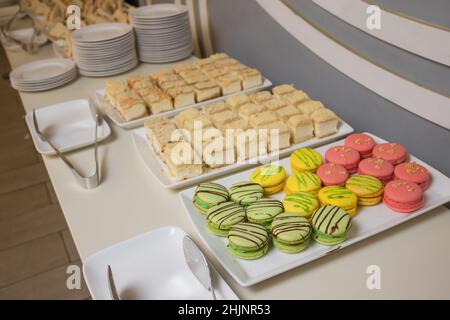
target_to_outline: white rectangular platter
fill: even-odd
[[[93,94],[93,99],[98,107],[118,126],[126,129],[135,128],[143,125],[146,120],[151,119],[158,116],[164,115],[168,117],[171,117],[185,110],[193,108],[199,109],[206,104],[222,101],[226,100],[229,96],[232,96],[238,94],[248,94],[262,90],[268,88],[272,86],[272,82],[268,79],[264,78],[263,84],[259,86],[241,91],[237,93],[226,95],[216,98],[200,102],[195,104],[189,105],[169,111],[157,114],[151,115],[145,117],[130,121],[126,121],[119,113],[105,98],[105,91],[104,89],[96,91],[94,95]]]
[[[182,242],[186,232],[175,226],[167,226],[146,233],[104,249],[86,258],[83,264],[83,271],[86,282],[93,299],[107,300],[111,299],[108,288],[107,265],[111,266],[116,286],[121,299],[146,300],[161,300],[165,299],[176,300],[205,300],[213,298],[211,294],[198,280],[192,273],[185,261]],[[238,300],[237,296],[210,263],[211,278],[217,298],[221,300]]]
[[[239,162],[219,168],[213,169],[202,175],[192,178],[180,181],[170,176],[166,166],[156,154],[151,146],[147,143],[146,132],[146,128],[140,128],[132,131],[133,140],[137,151],[143,161],[145,166],[156,179],[160,182],[163,187],[170,189],[179,189],[206,181],[210,180],[221,175],[227,174],[253,166],[258,162],[251,160]],[[353,132],[353,128],[346,123],[341,121],[339,125],[337,133],[323,138],[314,138],[279,151],[279,152],[262,157],[257,160],[266,162],[275,159],[281,158],[289,154],[298,148],[319,146],[336,140],[345,136]]]
[[[450,179],[435,169],[413,156],[410,156],[410,161],[414,161],[425,166],[430,172],[432,179],[432,183],[430,187],[425,193],[424,208],[409,214],[398,213],[388,209],[383,203],[370,207],[359,206],[357,215],[352,219],[353,225],[347,235],[347,240],[336,246],[325,246],[312,241],[310,247],[298,254],[285,254],[272,247],[265,256],[257,260],[249,261],[239,259],[233,256],[227,249],[226,245],[227,239],[213,236],[207,229],[205,217],[196,211],[192,205],[192,198],[195,191],[195,187],[182,191],[179,195],[182,203],[197,232],[217,259],[239,284],[243,286],[250,286],[279,274],[317,259],[407,221],[414,218],[450,201]],[[248,180],[252,170],[248,170],[214,181],[228,188],[235,182]],[[323,155],[330,146],[343,145],[343,139],[315,149]],[[284,166],[288,175],[291,175],[290,164],[290,157],[280,160],[280,165]],[[282,200],[285,194],[281,192],[271,197],[277,199]],[[385,141],[371,134],[378,144]]]
[[[89,101],[85,99],[80,99],[60,103],[50,106],[41,108],[36,110],[36,117],[39,128],[54,145],[62,152],[66,152],[87,146],[94,143],[95,123],[90,111]],[[36,148],[41,154],[52,155],[56,154],[52,147],[46,142],[41,139],[36,132],[34,125],[32,112],[28,112],[25,117],[25,120]],[[102,121],[98,131],[98,140],[99,142],[107,138],[111,133],[111,129],[106,121]]]

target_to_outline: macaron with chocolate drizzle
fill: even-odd
[[[274,218],[271,228],[273,243],[274,247],[275,247],[282,252],[291,254],[300,252],[307,248],[310,242],[310,238],[312,233],[312,226],[306,218],[295,213],[283,213]]]
[[[206,214],[207,209],[217,204],[222,202],[229,201],[230,197],[227,189],[223,186],[219,184],[211,182],[206,182],[198,185],[195,191],[193,198],[193,204],[196,209],[202,214]]]
[[[228,234],[228,242],[227,247],[231,253],[239,258],[249,260],[257,259],[263,256],[267,253],[269,246],[269,234],[266,229],[266,228],[258,224],[242,222],[232,227]]]
[[[335,245],[343,242],[346,238],[346,234],[351,226],[351,217],[346,211],[339,207],[335,206],[325,206],[317,209],[312,215],[310,220],[314,231],[314,239],[319,243],[325,245]]]
[[[240,181],[242,182],[237,182],[233,184],[229,190],[229,193],[232,201],[233,201],[240,205],[247,206],[253,202],[257,201],[263,197],[263,189],[258,183],[246,181]]]
[[[245,208],[236,203],[231,201],[222,202],[209,208],[206,213],[206,218],[208,221],[208,230],[214,234],[218,236],[226,237],[229,231],[234,225],[244,221],[246,217]]]

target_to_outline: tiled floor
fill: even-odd
[[[0,108],[0,299],[86,299],[90,297],[84,281],[80,290],[68,290],[65,282],[69,276],[66,272],[67,266],[75,264],[80,266],[80,260],[40,155],[35,151],[23,118],[24,112],[17,92],[10,87],[9,81],[0,78],[0,94],[2,101]],[[9,72],[9,65],[3,49],[0,45],[0,74],[4,76]]]

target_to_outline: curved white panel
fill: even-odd
[[[423,24],[417,22],[389,12],[380,7],[380,29],[370,30],[367,26],[367,20],[369,16],[365,11],[370,5],[360,0],[337,0],[333,1],[327,0],[313,0],[313,2],[344,21],[361,30],[371,35],[398,47],[418,55],[445,65],[450,66],[450,32]]]
[[[367,60],[343,47],[322,33],[296,14],[280,0],[255,0],[276,21],[294,37],[318,56],[338,70],[372,91],[407,110],[444,127],[450,130],[450,99],[444,96],[424,88],[379,67]]]
[[[198,0],[198,4],[200,21],[202,36],[203,47],[205,55],[206,56],[207,56],[211,55],[214,51],[213,45],[212,42],[210,25],[209,20],[210,19],[209,14],[208,0]]]

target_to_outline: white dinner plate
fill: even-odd
[[[209,170],[208,172],[196,177],[178,181],[170,175],[167,167],[161,159],[157,156],[152,147],[147,143],[146,132],[145,128],[136,129],[131,132],[136,149],[146,168],[159,182],[165,188],[177,190],[203,182],[228,174],[254,166],[259,162],[267,163],[271,159],[278,159],[286,156],[298,149],[304,147],[313,147],[322,145],[341,138],[353,132],[353,128],[341,120],[337,133],[323,138],[314,138],[266,156],[259,157],[257,162],[252,159],[247,161],[239,162],[219,168]]]
[[[62,152],[66,152],[87,146],[94,143],[94,137],[95,123],[90,112],[88,100],[80,99],[65,102],[37,109],[36,114],[39,128],[54,145]],[[51,147],[38,136],[34,128],[32,112],[27,112],[25,119],[33,140],[35,147],[39,153],[49,155],[54,155],[55,153]],[[106,121],[102,121],[98,129],[98,140],[99,142],[107,138],[111,134],[111,129]]]
[[[127,36],[128,33],[132,32],[132,28],[130,25],[121,23],[103,23],[101,24],[96,24],[85,26],[80,29],[76,30],[71,34],[73,42],[76,44],[80,44],[92,42],[100,42],[105,43],[106,41],[117,40],[121,37]]]
[[[10,73],[10,79],[16,82],[31,83],[35,83],[44,82],[61,76],[72,71],[76,66],[73,60],[67,59],[53,58],[55,59],[47,59],[35,61],[18,67]]]
[[[207,229],[205,217],[194,209],[192,205],[192,198],[195,191],[195,187],[183,191],[179,194],[182,203],[197,232],[221,264],[241,286],[249,286],[257,283],[317,259],[379,233],[414,218],[450,201],[450,179],[435,169],[413,156],[410,156],[410,161],[414,161],[426,167],[430,172],[432,179],[432,183],[429,189],[425,191],[424,197],[425,201],[423,208],[415,212],[407,214],[396,212],[388,208],[383,203],[373,206],[359,206],[357,214],[352,220],[352,227],[347,234],[347,240],[337,246],[324,246],[312,241],[310,246],[304,251],[297,254],[284,254],[271,246],[267,254],[259,259],[251,261],[245,261],[237,258],[230,253],[226,246],[226,238],[215,237]],[[214,181],[228,188],[234,183],[240,181],[247,181],[253,169],[251,169]],[[315,149],[323,155],[331,146],[343,145],[343,140],[320,147]],[[279,164],[285,167],[288,175],[291,175],[290,162],[290,157],[281,160]],[[270,197],[280,200],[285,196],[283,192]],[[377,143],[382,143],[386,141],[372,135]],[[348,256],[343,258],[352,259]]]
[[[192,273],[185,261],[182,242],[186,232],[175,226],[167,226],[138,236],[104,249],[86,258],[83,263],[83,273],[92,298],[96,300],[111,300],[108,287],[107,266],[111,266],[116,286],[121,299],[146,300],[208,300],[212,298],[211,293],[206,290]],[[239,300],[237,296],[210,263],[211,278],[217,299],[224,300]]]
[[[243,93],[244,94],[249,94],[258,91],[263,90],[272,86],[272,82],[268,79],[264,78],[263,84],[259,86],[241,91],[237,93],[223,96],[180,108],[176,109],[170,111],[148,116],[138,119],[130,121],[126,121],[119,113],[105,98],[105,90],[103,89],[96,91],[92,98],[98,107],[102,109],[105,114],[117,125],[120,127],[129,129],[130,128],[134,128],[142,125],[146,120],[163,115],[170,117],[175,115],[185,110],[192,108],[200,109],[204,105],[210,103],[227,100],[226,99],[230,96]]]
[[[181,15],[187,14],[187,7],[182,5],[172,4],[157,4],[155,5],[151,5],[139,7],[131,9],[129,13],[131,17],[135,19],[150,20],[160,20],[158,21],[176,18]]]

